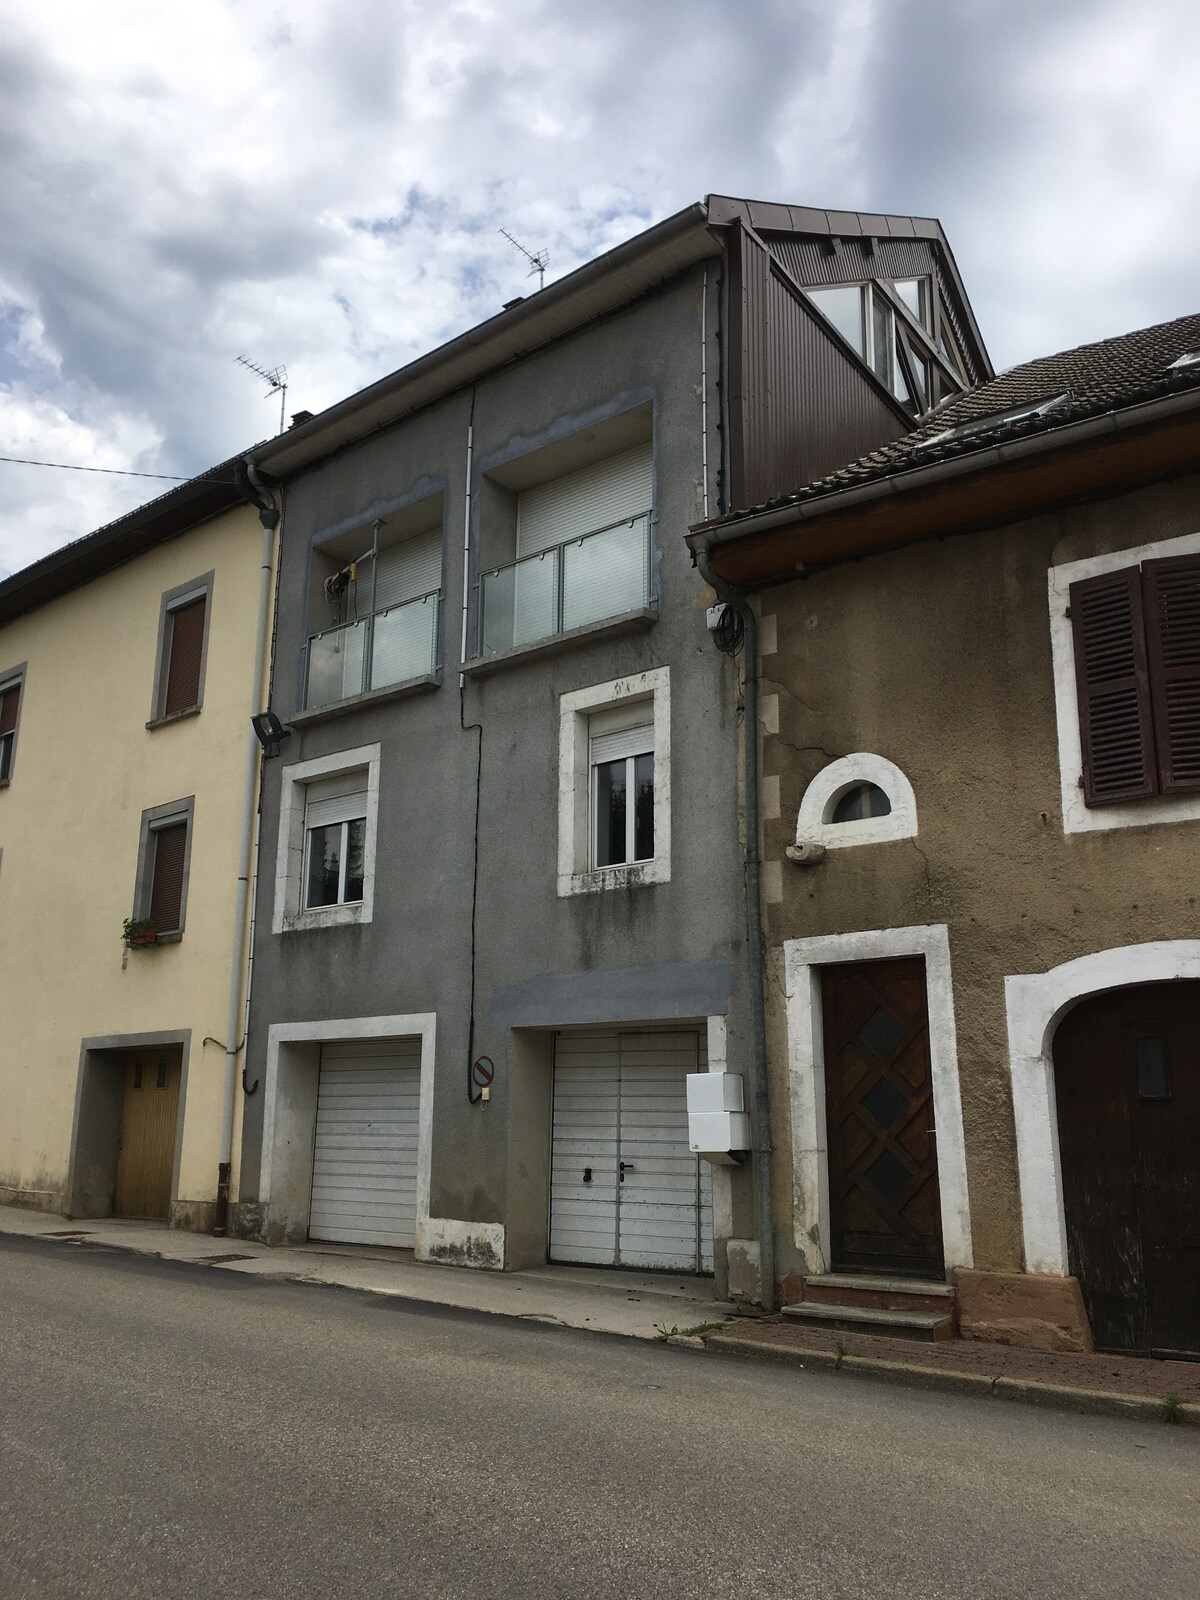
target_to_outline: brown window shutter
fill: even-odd
[[[1071,584],[1070,599],[1083,760],[1085,803],[1095,806],[1149,796],[1158,792],[1139,568],[1133,567]]]
[[[149,915],[157,933],[175,932],[180,929],[184,863],[187,835],[187,823],[178,823],[154,831],[154,856],[151,899]]]
[[[1186,556],[1148,562],[1142,568],[1146,637],[1161,793],[1200,790],[1200,556]]]
[[[14,732],[16,728],[20,691],[19,686],[14,686],[0,693],[0,736]]]
[[[201,666],[207,599],[203,596],[171,612],[169,666],[163,715],[169,715],[194,708],[199,703]]]

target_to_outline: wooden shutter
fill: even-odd
[[[1161,793],[1200,790],[1200,556],[1194,555],[1146,562],[1142,569],[1146,638]]]
[[[199,703],[202,655],[204,638],[207,597],[202,596],[170,612],[171,628],[168,675],[163,710],[164,717],[192,709]]]
[[[153,831],[154,857],[151,898],[149,917],[159,934],[180,931],[181,915],[184,865],[187,837],[187,824],[181,821]]]
[[[1158,790],[1139,568],[1133,567],[1072,583],[1069,591],[1082,748],[1085,803],[1095,806],[1150,796]]]

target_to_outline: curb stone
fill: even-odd
[[[750,1339],[723,1332],[704,1337],[708,1349],[812,1370],[839,1371],[925,1389],[998,1398],[1095,1415],[1109,1415],[1162,1423],[1162,1400],[1153,1397],[1092,1390],[1034,1380],[952,1371],[858,1355],[843,1355]],[[1200,1427],[1200,1404],[1183,1404],[1179,1419],[1185,1425]]]

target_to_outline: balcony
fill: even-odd
[[[646,607],[650,600],[650,516],[647,512],[552,546],[482,574],[480,585],[482,655],[486,656],[506,651]]]
[[[314,709],[362,694],[418,679],[436,671],[438,662],[440,591],[435,590],[375,614],[311,636],[306,645],[305,709]]]

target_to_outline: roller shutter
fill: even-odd
[[[321,1054],[309,1234],[314,1239],[410,1248],[415,1244],[416,1186],[420,1083],[420,1040],[357,1041],[323,1045]]]

